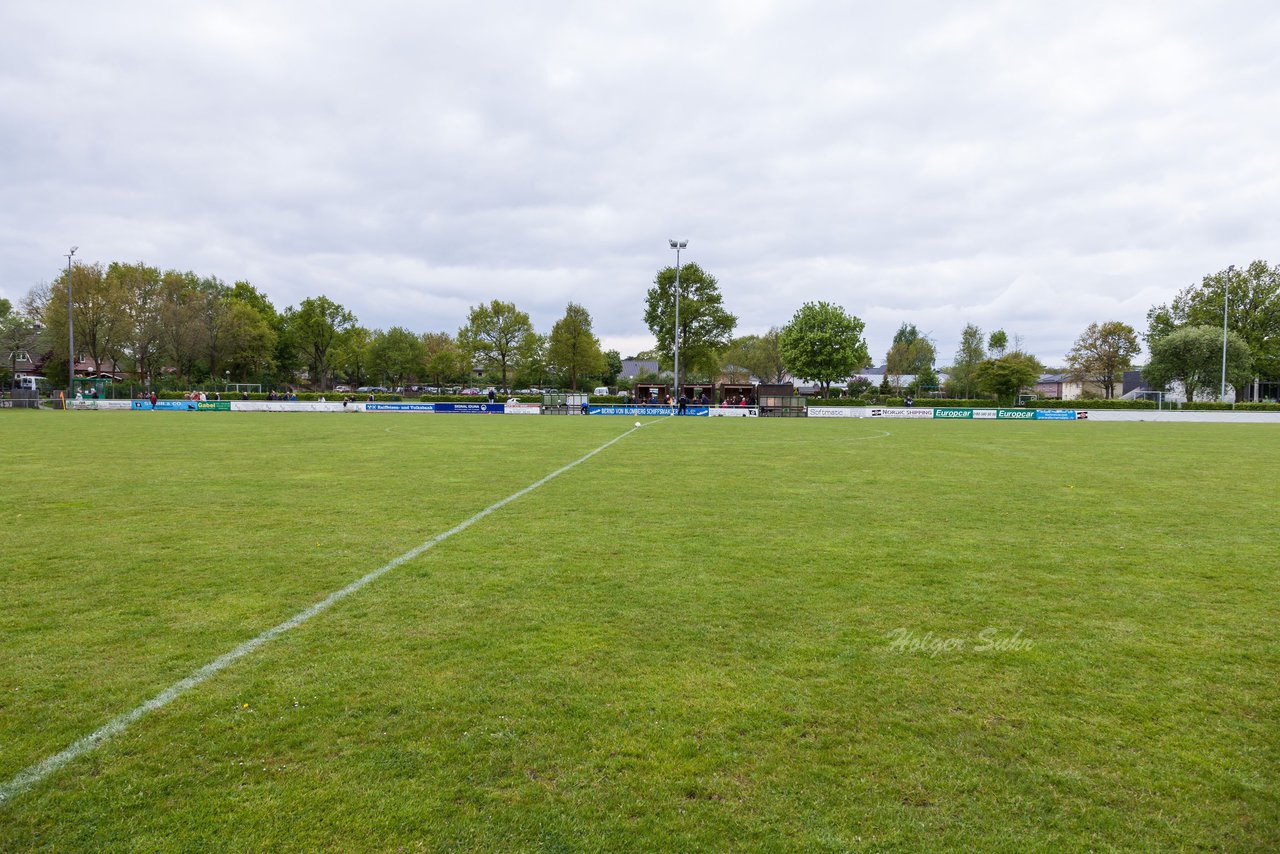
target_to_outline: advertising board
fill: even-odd
[[[436,403],[431,405],[436,413],[478,413],[501,414],[505,412],[506,403]]]
[[[897,418],[922,419],[930,419],[934,417],[934,410],[930,408],[886,408],[874,407],[870,409],[870,417]]]
[[[428,403],[416,403],[400,402],[390,403],[370,402],[364,404],[364,410],[369,412],[386,411],[436,412],[438,404]]]
[[[808,407],[806,413],[808,417],[843,418],[867,417],[870,411],[868,407],[836,406],[828,407]]]

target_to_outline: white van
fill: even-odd
[[[610,390],[606,387],[596,387],[591,394],[594,396],[607,396],[610,394]]]
[[[35,391],[39,390],[41,384],[45,379],[41,377],[31,376],[21,376],[17,378],[17,388],[27,390]]]

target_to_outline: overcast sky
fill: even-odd
[[[741,334],[784,324],[805,300],[834,301],[865,320],[871,353],[880,362],[898,324],[912,321],[934,338],[946,365],[965,322],[1006,330],[1052,366],[1090,321],[1123,320],[1143,331],[1146,308],[1231,263],[1280,262],[1280,4],[1260,2],[732,2],[282,2],[208,3],[16,1],[0,5],[0,295],[18,300],[32,285],[56,277],[71,244],[85,262],[136,261],[256,284],[280,308],[321,293],[350,308],[366,326],[457,331],[471,305],[495,298],[516,302],[545,333],[570,300],[587,306],[603,341],[628,355],[653,343],[642,321],[644,295],[659,267],[675,262],[667,238],[688,239],[686,258],[715,274]]]

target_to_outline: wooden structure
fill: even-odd
[[[748,405],[755,405],[757,393],[756,386],[748,383],[732,383],[722,382],[717,387],[717,393],[714,399],[720,406],[737,405],[740,398],[745,398]]]
[[[698,405],[703,393],[707,396],[709,403],[713,405],[716,403],[716,390],[714,384],[709,383],[686,383],[681,386],[681,391],[687,398],[691,405]]]
[[[650,404],[656,399],[659,404],[665,404],[669,391],[669,387],[663,383],[640,382],[635,385],[635,403],[641,405]]]

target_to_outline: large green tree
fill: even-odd
[[[194,273],[169,270],[162,273],[158,314],[161,357],[175,372],[174,378],[179,386],[195,379],[197,363],[204,351],[203,328],[201,321],[202,298],[198,278]]]
[[[322,391],[326,389],[337,344],[345,331],[356,325],[356,319],[353,313],[323,295],[303,300],[296,311],[286,311],[287,323],[291,330],[294,343],[298,347],[310,370],[312,381],[318,383]]]
[[[1236,270],[1230,275],[1230,291],[1227,312],[1228,329],[1237,333],[1250,349],[1256,374],[1267,380],[1280,380],[1280,265],[1268,266],[1265,261],[1256,260],[1242,269]],[[1180,328],[1191,326],[1210,326],[1218,328],[1220,338],[1223,319],[1223,302],[1228,276],[1226,269],[1204,276],[1200,283],[1180,290],[1170,303],[1153,307],[1148,313],[1147,345],[1150,351],[1159,339]],[[1243,397],[1247,382],[1236,384],[1237,401]]]
[[[393,389],[402,387],[407,378],[416,377],[422,369],[423,361],[423,352],[422,343],[418,336],[404,327],[396,326],[384,331],[375,332],[370,350],[371,360],[371,367],[375,374],[386,378]]]
[[[611,386],[615,385],[622,372],[622,358],[619,352],[615,348],[605,352],[606,366],[605,373],[601,375],[606,385]]]
[[[1152,387],[1167,389],[1172,382],[1180,382],[1188,400],[1193,401],[1198,393],[1212,393],[1216,398],[1222,379],[1223,336],[1221,328],[1212,326],[1185,326],[1161,336],[1150,347],[1150,358],[1143,372],[1144,378]],[[1236,332],[1229,331],[1227,337],[1227,366],[1226,381],[1238,389],[1252,378],[1252,359],[1248,346]]]
[[[977,391],[976,371],[986,358],[983,331],[975,324],[967,324],[963,329],[953,364],[948,371],[949,383],[952,395],[962,398],[973,398]]]
[[[932,342],[918,331],[914,324],[903,323],[895,335],[893,341],[886,355],[886,376],[890,377],[893,386],[901,388],[903,376],[908,375],[916,376],[933,373],[933,366],[936,359],[936,349]]]
[[[113,262],[108,267],[106,275],[118,288],[123,300],[123,309],[127,319],[127,328],[121,349],[144,385],[151,386],[160,367],[161,343],[161,273],[159,269],[140,262],[129,264]]]
[[[1014,351],[996,358],[986,360],[975,370],[975,379],[979,389],[996,396],[1001,403],[1009,404],[1015,402],[1022,389],[1033,387],[1044,368],[1035,357],[1018,351]]]
[[[780,346],[783,360],[792,376],[819,382],[826,395],[832,382],[845,380],[855,371],[869,364],[868,350],[863,335],[865,326],[862,320],[847,313],[842,307],[826,302],[811,302],[803,305],[780,332]]]
[[[695,263],[683,264],[680,271],[679,327],[680,362],[682,374],[710,379],[718,367],[718,353],[728,345],[738,319],[725,309],[716,278]],[[673,266],[659,271],[647,293],[644,320],[651,333],[655,336],[664,366],[674,364],[676,320],[676,271]]]
[[[781,331],[778,327],[772,327],[762,335],[748,335],[735,338],[721,355],[722,371],[733,381],[746,381],[753,377],[764,383],[780,383],[784,381],[787,373],[782,356],[780,341]]]
[[[725,381],[733,383],[744,383],[749,381],[753,372],[749,366],[754,349],[760,336],[754,335],[734,337],[725,348],[719,353],[719,371]]]
[[[363,326],[355,325],[344,331],[335,347],[333,362],[335,371],[351,385],[357,387],[364,385],[372,362],[372,345],[375,333]]]
[[[458,345],[472,363],[497,376],[503,389],[509,390],[512,378],[521,365],[521,356],[537,349],[530,347],[529,337],[535,333],[528,314],[518,310],[514,304],[494,299],[489,303],[471,307],[467,324],[460,329],[457,337]]]
[[[29,357],[38,344],[37,324],[22,312],[13,310],[8,300],[0,299],[0,358],[4,358],[5,374],[4,381],[11,381],[16,373],[19,360]]]
[[[596,376],[605,372],[608,366],[601,349],[600,340],[593,334],[591,314],[581,305],[570,302],[563,317],[554,324],[549,338],[548,360],[553,367],[569,380],[569,387],[576,392],[578,388],[578,381],[580,376]]]
[[[1103,387],[1106,399],[1114,397],[1115,386],[1123,380],[1123,374],[1132,367],[1134,358],[1140,351],[1137,333],[1131,326],[1119,321],[1108,321],[1100,324],[1096,322],[1090,324],[1077,340],[1067,358],[1069,372],[1073,380],[1081,382],[1095,382]]]
[[[467,360],[450,334],[443,332],[424,333],[421,338],[424,355],[424,372],[437,388],[461,379],[467,372],[468,368]]]

